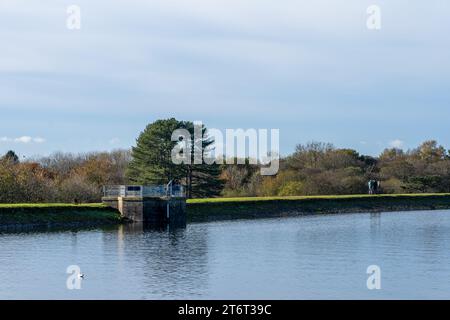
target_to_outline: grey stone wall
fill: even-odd
[[[103,203],[109,207],[113,208],[117,210],[119,210],[118,202],[118,198],[116,197],[103,197],[102,200]]]
[[[165,203],[169,203],[169,224],[172,226],[182,227],[186,226],[187,217],[186,206],[186,199],[184,198],[172,198]]]
[[[135,222],[143,222],[150,225],[161,226],[169,224],[170,226],[179,227],[184,227],[186,224],[186,198],[170,198],[148,197],[120,197],[116,198],[106,197],[102,199],[103,203],[120,211],[122,216]]]
[[[140,222],[144,221],[144,206],[143,202],[141,198],[119,197],[118,200],[119,206],[118,204],[119,210],[124,217],[133,221]]]

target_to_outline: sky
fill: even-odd
[[[450,5],[449,1],[365,0],[139,0],[42,0],[38,1],[0,0],[0,154],[12,149],[24,157],[49,154],[56,151],[75,152],[129,148],[146,125],[158,119],[174,117],[181,120],[202,121],[208,128],[227,129],[279,129],[281,154],[292,153],[297,144],[312,141],[332,142],[335,146],[353,148],[365,154],[377,155],[386,147],[413,148],[426,139],[435,139],[449,149],[448,120],[450,116]],[[67,7],[76,4],[81,10],[81,29],[67,29]],[[367,29],[367,7],[377,5],[381,11],[381,30]]]

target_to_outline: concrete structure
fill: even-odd
[[[182,227],[186,225],[186,200],[182,186],[171,186],[170,183],[167,187],[161,186],[108,186],[104,187],[104,196],[101,201],[108,206],[116,209],[120,212],[122,216],[135,222],[142,222],[154,226],[162,226],[168,224],[175,227]]]

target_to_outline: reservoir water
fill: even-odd
[[[256,220],[243,220],[189,224],[186,229],[158,231],[146,230],[138,225],[79,231],[0,233],[0,299],[392,299],[450,299],[450,211],[419,211],[372,214],[344,214]],[[66,272],[69,265],[78,265],[85,276],[80,282],[81,290],[68,290],[66,283],[69,276]],[[377,265],[381,271],[381,290],[369,290],[367,286],[367,267]]]

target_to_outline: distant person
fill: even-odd
[[[369,193],[370,195],[374,194],[375,190],[375,187],[376,181],[372,179],[371,180],[370,179],[368,183]]]
[[[368,184],[369,188],[369,194],[374,195],[372,194],[377,194],[379,193],[381,189],[381,185],[380,181],[372,179],[371,179]]]
[[[373,180],[373,193],[371,194],[377,194],[378,192],[378,182],[377,180]]]

